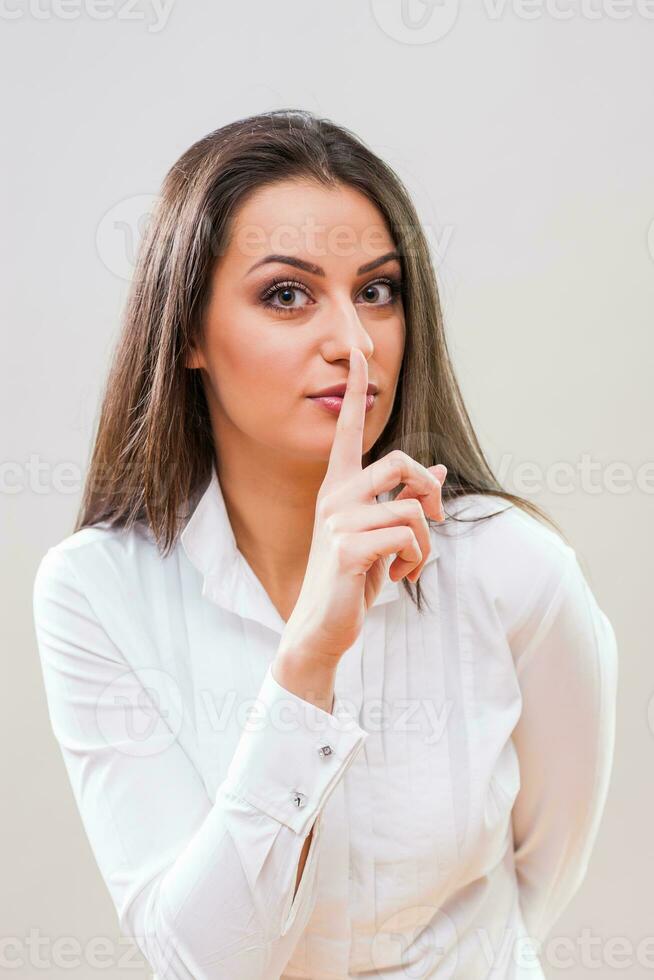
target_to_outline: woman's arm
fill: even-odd
[[[543,941],[583,881],[598,832],[608,790],[613,759],[618,662],[616,637],[610,622],[599,606],[583,575],[573,549],[565,547],[557,587],[535,618],[513,638],[516,667],[523,700],[522,714],[512,736],[520,761],[521,785],[512,811],[516,871],[524,921],[528,933],[537,944]]]
[[[33,587],[34,618],[50,717],[90,845],[115,906],[122,932],[133,937],[157,975],[178,980],[268,980],[281,974],[313,909],[322,811],[328,798],[368,736],[353,720],[334,716],[282,687],[269,669],[257,698],[274,719],[276,709],[292,704],[297,725],[280,724],[253,725],[243,730],[226,777],[211,801],[198,771],[176,737],[179,706],[158,681],[168,675],[152,669],[134,670],[98,619],[78,580],[65,549],[51,548],[40,563]],[[305,805],[298,808],[292,800],[295,787],[306,793]],[[295,890],[302,853],[308,859],[296,894]],[[333,751],[322,755],[317,750],[327,739]],[[304,847],[313,829],[308,854]]]

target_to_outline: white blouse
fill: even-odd
[[[543,978],[540,945],[584,879],[604,808],[613,760],[617,666],[616,636],[581,572],[575,552],[547,527],[498,496],[470,495],[445,505],[448,513],[467,518],[502,509],[502,514],[479,523],[431,527],[432,550],[420,580],[429,608],[420,615],[401,584],[387,580],[355,642],[338,664],[332,714],[282,688],[270,670],[285,623],[236,545],[215,468],[171,554],[162,559],[149,529],[82,528],[46,552],[34,581],[34,617],[49,714],[89,842],[125,933],[134,938],[159,980],[339,980],[355,976],[516,980]],[[299,889],[294,896],[299,857],[312,825],[313,835]]]

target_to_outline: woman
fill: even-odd
[[[34,614],[50,716],[89,840],[125,933],[134,937],[158,977],[209,980],[351,977],[543,978],[538,947],[583,881],[606,798],[613,753],[617,652],[614,632],[583,576],[575,552],[541,510],[498,485],[474,435],[450,362],[428,248],[411,201],[397,176],[351,133],[307,112],[279,110],[229,124],[194,144],[171,169],[142,244],[121,337],[105,394],[82,506],[74,532],[44,555],[34,583]]]

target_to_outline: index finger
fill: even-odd
[[[366,401],[368,381],[368,371],[367,360],[360,349],[352,347],[350,351],[349,370],[346,389],[338,417],[327,469],[326,477],[329,481],[344,479],[351,476],[354,471],[362,471],[363,441],[366,413]]]

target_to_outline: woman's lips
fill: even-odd
[[[310,401],[314,402],[324,409],[334,414],[338,415],[340,411],[343,400],[342,396],[328,395],[330,396],[310,397]],[[370,411],[374,406],[376,395],[366,395],[366,412]]]

